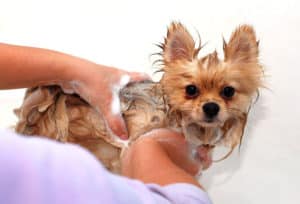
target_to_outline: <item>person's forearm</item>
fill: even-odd
[[[4,89],[23,88],[30,87],[38,85],[51,84],[58,84],[64,81],[74,80],[78,74],[76,68],[83,65],[87,66],[93,66],[94,64],[88,61],[75,57],[58,52],[44,49],[20,46],[9,45],[0,43],[0,89]]]
[[[130,160],[128,165],[123,169],[123,175],[127,176],[127,177],[140,180],[146,183],[155,183],[161,185],[166,185],[178,183],[187,183],[195,185],[201,187],[195,178],[174,164],[170,159],[166,151],[162,147],[162,146],[155,141],[151,144],[147,140],[147,146],[138,144],[134,148],[130,150],[130,154],[135,156],[130,156]]]

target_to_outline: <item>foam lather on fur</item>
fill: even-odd
[[[116,172],[120,172],[120,162],[119,160],[122,148],[134,141],[140,135],[158,127],[165,127],[166,112],[166,104],[164,103],[163,96],[158,84],[150,82],[144,82],[139,84],[133,83],[128,85],[120,91],[121,99],[121,107],[130,136],[128,141],[116,140],[115,138],[106,127],[102,116],[92,107],[77,95],[65,94],[59,86],[45,86],[28,89],[21,107],[15,111],[19,119],[16,129],[17,132],[27,135],[40,135],[63,142],[67,142],[79,144],[88,149],[111,171]]]
[[[103,117],[91,106],[78,96],[64,93],[59,86],[47,86],[35,87],[27,90],[22,106],[15,111],[19,118],[16,128],[17,132],[27,135],[40,135],[64,142],[76,143],[88,149],[97,156],[108,169],[118,173],[120,169],[120,157],[122,150],[136,140],[140,135],[153,129],[165,127],[175,129],[183,133],[192,148],[202,146],[208,149],[218,145],[225,145],[232,150],[240,143],[247,120],[248,111],[254,96],[261,85],[262,69],[258,60],[258,43],[253,28],[247,25],[240,26],[233,33],[228,43],[224,42],[224,60],[218,59],[218,54],[214,52],[203,57],[198,57],[201,46],[195,48],[195,42],[184,26],[179,23],[172,23],[169,28],[164,43],[160,45],[162,49],[161,57],[163,76],[159,83],[155,83],[150,81],[144,82],[131,83],[122,88],[119,93],[121,104],[121,111],[124,117],[130,137],[126,142],[116,138],[106,126]],[[208,118],[204,111],[203,106],[207,103],[213,103],[219,107],[219,111],[214,118]],[[195,92],[191,97],[186,90],[190,85],[194,87]],[[235,91],[228,97],[224,92],[226,87]]]

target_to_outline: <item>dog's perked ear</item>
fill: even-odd
[[[258,47],[258,42],[256,39],[256,35],[254,30],[252,26],[247,25],[243,25],[239,27],[232,33],[232,34],[228,44],[227,44],[224,39],[223,46],[224,54],[225,58],[225,62],[238,63],[258,63],[258,56],[259,52]]]
[[[164,63],[166,64],[170,63],[175,62],[178,60],[184,60],[191,61],[197,56],[199,49],[195,49],[195,42],[190,34],[187,30],[181,23],[173,22],[168,28],[167,36],[164,41],[162,45],[163,52],[162,53]]]

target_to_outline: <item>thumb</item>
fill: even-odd
[[[106,120],[108,124],[107,124],[111,131],[120,138],[125,140],[128,139],[128,134],[127,130],[126,125],[123,118],[122,117],[120,109],[120,101],[118,97],[119,89],[117,90],[113,90],[113,94],[111,104],[111,110],[109,109],[105,109],[104,111],[104,115]],[[148,80],[151,78],[147,75],[148,74],[137,72],[128,72],[129,80],[130,81],[124,82],[127,80],[126,77],[121,78],[120,81],[121,88],[127,84],[129,82]]]
[[[202,145],[198,147],[197,146],[197,150],[198,156],[200,160],[202,167],[204,170],[210,167],[212,163],[212,149],[213,151],[212,147],[207,146],[203,145]]]
[[[125,140],[128,139],[128,135],[126,125],[122,116],[120,108],[120,101],[116,99],[112,100],[111,102],[111,100],[105,101],[107,103],[103,103],[93,106],[96,107],[96,111],[101,115],[103,115],[103,119],[105,122],[105,127],[109,129],[108,131],[118,137]],[[112,97],[107,97],[110,98]]]
[[[124,140],[128,139],[128,135],[126,126],[124,121],[121,115],[119,114],[115,114],[115,115],[110,112],[111,111],[106,111],[105,116],[105,117],[107,124],[108,128],[110,128],[110,129],[115,135]]]

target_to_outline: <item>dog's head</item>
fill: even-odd
[[[180,23],[173,23],[169,26],[167,35],[164,42],[161,46],[162,50],[162,70],[164,74],[161,81],[171,112],[176,112],[180,117],[186,126],[194,130],[196,124],[200,131],[215,129],[220,129],[226,137],[232,137],[228,140],[238,140],[242,133],[246,122],[247,113],[253,97],[262,83],[262,69],[258,60],[258,42],[254,31],[252,27],[248,25],[239,26],[232,34],[228,43],[224,42],[223,48],[224,52],[224,60],[220,60],[216,51],[203,57],[197,57],[202,45],[196,47],[195,42],[190,34],[184,26]]]

